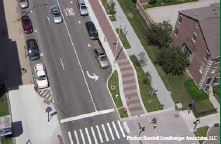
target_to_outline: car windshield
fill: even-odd
[[[21,2],[25,2],[27,0],[18,0]]]
[[[85,6],[81,6],[82,11],[83,10],[86,10],[88,8]]]
[[[57,10],[56,9],[53,13],[55,17],[60,17],[60,12]]]
[[[90,33],[97,33],[97,30],[96,29],[92,29],[91,28]]]
[[[46,76],[45,75],[39,76],[38,80],[39,79],[40,80],[46,80]]]
[[[27,21],[26,21],[24,26],[25,28],[29,28],[31,25],[31,23]]]
[[[108,59],[107,58],[105,55],[101,55],[103,56],[100,56],[100,61],[104,61]]]

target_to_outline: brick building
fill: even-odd
[[[190,64],[187,69],[194,80],[197,86],[202,89],[206,89],[210,86],[217,85],[220,83],[220,4],[219,3],[215,4],[211,4],[210,6],[206,7],[199,8],[180,11],[178,17],[173,33],[173,45],[179,47],[186,55],[190,62]]]

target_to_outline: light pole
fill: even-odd
[[[116,16],[119,17],[121,19],[119,28],[118,33],[117,42],[115,52],[115,58],[114,63],[116,63],[117,57],[117,50],[119,42],[120,34],[121,25],[122,19],[120,16]]]
[[[31,11],[35,8],[41,6],[48,5],[46,3],[44,4],[34,6],[27,12],[22,16],[26,16],[29,12],[30,14],[30,10]],[[17,20],[17,21],[21,20],[21,18]]]

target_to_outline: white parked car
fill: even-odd
[[[37,85],[39,89],[47,88],[48,86],[48,79],[46,73],[45,68],[42,63],[38,63],[40,64],[36,64],[34,67],[34,72]]]

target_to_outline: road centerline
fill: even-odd
[[[60,123],[71,122],[69,121],[74,121],[86,118],[93,117],[99,115],[106,114],[116,111],[113,109],[110,109],[106,110],[98,111],[86,114],[83,114],[78,116],[67,118],[60,120]]]

